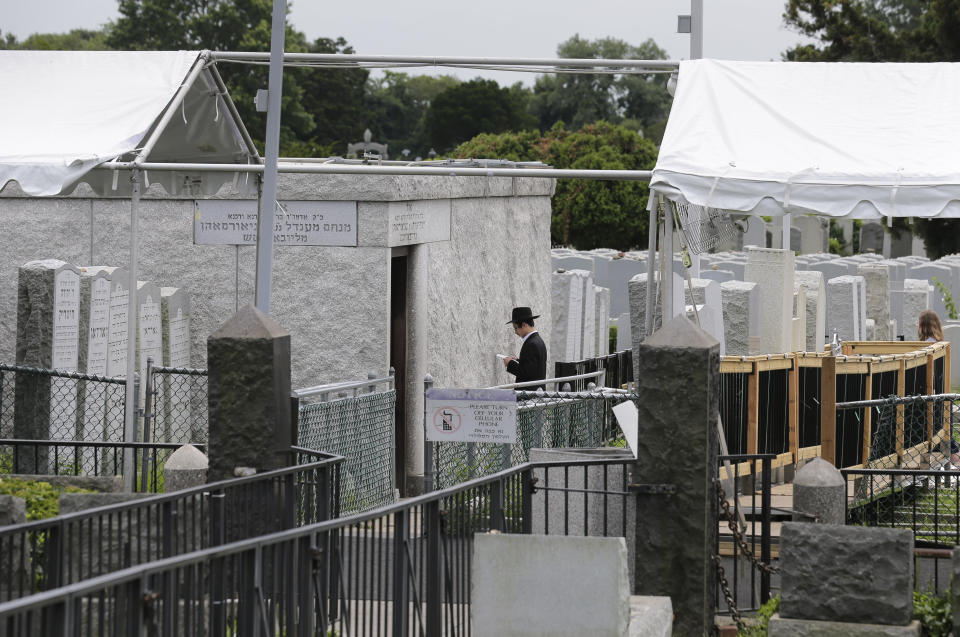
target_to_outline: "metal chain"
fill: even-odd
[[[775,574],[779,573],[779,568],[773,566],[765,563],[755,556],[753,549],[748,545],[741,530],[736,523],[735,515],[731,509],[719,479],[714,479],[715,489],[719,504],[723,511],[730,529],[736,542],[740,548],[743,555],[760,570],[769,574]]]
[[[725,571],[722,565],[722,558],[718,555],[714,555],[713,557],[717,570],[718,577],[725,600],[733,618],[738,628],[738,632],[743,631],[745,628],[741,615],[737,607],[725,575]]]

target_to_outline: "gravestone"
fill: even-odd
[[[935,280],[938,281],[948,290],[952,289],[952,270],[947,266],[928,263],[916,265],[908,270],[907,276],[912,279],[926,279],[933,289],[930,298],[930,308],[937,312],[939,316],[946,317],[946,308],[942,294],[935,284]],[[910,326],[905,326],[907,330]]]
[[[646,298],[648,282],[648,273],[635,275],[629,282],[628,287],[630,306],[631,339],[634,347],[649,335],[645,333],[646,325],[645,319],[646,313]],[[652,330],[656,331],[662,323],[662,309],[661,300],[658,295],[662,288],[657,284],[659,276],[655,275],[652,287],[652,292],[655,296]],[[685,305],[684,298],[684,287],[685,283],[675,276],[673,290],[673,307],[683,310]]]
[[[834,277],[850,275],[850,269],[848,265],[836,259],[827,261],[823,261],[812,263],[805,267],[806,270],[818,271],[822,273],[825,283]]]
[[[758,285],[752,282],[736,281],[729,281],[720,284],[724,327],[725,347],[727,355],[745,356],[758,353],[759,347],[758,331],[759,327],[760,293]]]
[[[930,308],[930,301],[934,291],[928,281],[924,279],[909,279],[904,280],[904,298],[903,315],[904,321],[901,331],[905,336],[906,340],[913,340],[917,338],[917,327],[920,313]]]
[[[882,263],[861,264],[858,268],[858,274],[864,278],[865,283],[866,317],[874,321],[875,340],[885,341],[892,340],[893,336],[888,332],[890,319],[889,272],[888,267]]]
[[[107,375],[111,377],[125,377],[127,373],[129,278],[128,272],[121,268],[104,268],[110,275],[111,290],[110,297],[110,323],[108,339]],[[105,440],[120,441],[124,440],[124,416],[125,388],[121,385],[112,385],[108,391],[106,403]]]
[[[603,280],[597,280],[596,284],[609,288],[610,292],[610,314],[614,316],[629,312],[629,302],[628,283],[630,279],[638,274],[647,272],[647,266],[646,262],[627,257],[615,258],[610,261],[607,268],[608,278]]]
[[[142,406],[145,388],[144,382],[148,358],[153,358],[153,365],[161,365],[163,358],[161,312],[161,292],[158,286],[149,282],[138,281],[138,285],[136,301],[137,313],[137,339],[135,351],[136,355],[135,367],[140,375],[140,398]]]
[[[581,349],[579,357],[575,360],[594,358],[596,350],[596,293],[592,273],[574,270],[575,273],[581,273],[583,294],[583,304],[581,314],[582,318],[581,323]]]
[[[888,266],[889,282],[890,308],[891,320],[896,324],[896,328],[891,331],[891,339],[896,340],[899,335],[903,334],[903,283],[906,276],[907,264],[898,260],[885,260],[878,262]]]
[[[80,289],[80,340],[78,367],[83,373],[99,376],[107,376],[108,346],[109,342],[111,274],[105,268],[95,267],[81,268]],[[78,393],[78,402],[82,407],[82,417],[78,429],[79,439],[86,441],[104,441],[107,393],[108,384],[81,383]],[[82,452],[84,467],[90,470],[94,469],[95,450],[86,447]]]
[[[596,337],[595,356],[601,357],[609,354],[609,335],[610,313],[609,309],[610,303],[610,289],[598,286],[594,287],[596,301],[595,308],[595,316],[594,320]]]
[[[782,353],[792,350],[792,307],[794,264],[794,254],[788,250],[781,250],[750,248],[748,252],[748,261],[745,273],[745,280],[757,283],[760,289],[760,301],[762,305],[759,330],[761,353]]]
[[[734,272],[727,270],[709,269],[707,270],[702,270],[700,274],[700,278],[713,280],[722,283],[728,281],[735,280],[735,276]]]
[[[206,435],[199,435],[190,429],[194,424],[192,416],[192,383],[176,380],[168,374],[163,374],[156,377],[160,384],[158,398],[155,440],[166,442],[186,442],[204,440]],[[191,362],[190,305],[190,296],[184,289],[171,287],[160,287],[161,306],[162,360],[157,363],[166,367],[181,368],[189,367]]]
[[[812,352],[821,351],[826,340],[826,286],[821,272],[810,270],[795,271],[795,286],[803,286],[806,291],[806,322],[805,351]]]
[[[948,322],[943,325],[943,330],[944,340],[951,342],[950,372],[951,383],[955,385],[960,382],[960,348],[960,323],[952,323]],[[953,391],[952,388],[945,388],[947,392]]]
[[[244,308],[211,334],[207,341],[209,426],[208,453],[209,464],[208,481],[213,482],[235,476],[243,467],[262,472],[286,466],[291,445],[295,444],[291,423],[290,396],[290,335],[268,316],[251,305]]]
[[[823,524],[844,525],[846,516],[845,496],[846,492],[846,483],[839,471],[831,464],[822,458],[816,457],[796,471],[793,483],[793,522],[815,522]]]
[[[714,261],[711,266],[716,266],[719,270],[723,270],[733,272],[735,280],[744,280],[744,276],[746,265],[746,260],[728,260]]]
[[[793,314],[792,351],[804,351],[806,347],[806,331],[807,310],[806,289],[802,286],[795,285],[793,300]]]
[[[799,231],[801,236],[798,250],[804,254],[822,253],[829,251],[829,220],[816,216],[808,215],[793,215],[792,220],[793,228]]]
[[[551,309],[552,327],[550,348],[553,360],[566,362],[579,360],[582,333],[583,285],[582,279],[572,271],[566,271],[551,274],[551,286],[552,296]]]
[[[878,254],[883,254],[885,230],[882,224],[874,222],[864,222],[860,230],[860,242],[859,247],[861,253],[872,252]]]
[[[766,240],[766,230],[765,223],[762,217],[758,215],[750,215],[747,219],[747,229],[743,236],[742,244],[744,249],[749,246],[760,247],[767,247]]]
[[[711,280],[698,278],[691,278],[689,285],[684,287],[685,293],[685,303],[688,307],[688,319],[693,320],[698,313],[700,327],[716,339],[720,344],[721,356],[725,355],[725,342],[722,297],[719,283]],[[697,308],[697,314],[693,314],[692,308],[695,304]],[[689,290],[692,286],[692,296]]]
[[[636,553],[634,571],[634,593],[644,595],[670,595],[675,613],[674,635],[704,635],[712,632],[716,594],[716,569],[712,558],[716,546],[718,513],[713,481],[716,476],[717,458],[717,428],[719,385],[719,342],[681,316],[665,323],[663,328],[634,349],[634,357],[640,369],[636,377],[638,399],[638,430],[637,460],[633,467],[633,482],[637,484],[671,484],[677,491],[670,496],[642,491],[636,493]]]
[[[186,443],[171,454],[164,466],[164,491],[168,493],[205,484],[207,480],[208,462],[207,456],[194,446]]]
[[[632,330],[630,312],[620,314],[617,318],[617,324],[618,328],[617,335],[617,352],[624,351],[631,349],[632,345]],[[960,355],[956,358],[960,361]]]
[[[16,364],[29,367],[77,372],[79,351],[80,271],[78,267],[59,260],[51,259],[28,262],[18,269],[18,294]],[[15,385],[14,437],[24,439],[72,439],[76,437],[77,385],[76,380],[33,374],[19,374]],[[34,457],[18,458],[17,473],[47,473],[46,448]]]
[[[856,341],[862,338],[861,331],[863,326],[860,322],[860,293],[859,280],[863,278],[846,275],[830,279],[827,284],[828,312],[828,322],[830,332],[827,336],[827,340],[831,340],[835,333],[841,341]]]

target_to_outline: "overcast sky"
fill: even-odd
[[[612,36],[637,44],[651,37],[674,59],[689,58],[689,36],[676,33],[677,14],[689,13],[690,0],[552,0],[485,0],[474,2],[435,2],[383,0],[363,0],[351,2],[321,2],[317,0],[295,0],[288,20],[309,38],[343,36],[359,53],[376,54],[515,57],[555,57],[557,44],[576,33],[588,39]],[[704,56],[716,58],[748,60],[779,60],[783,51],[800,41],[800,36],[782,27],[783,0],[707,0],[705,10]],[[20,40],[36,32],[65,32],[74,28],[96,28],[117,17],[116,0],[0,0],[0,31],[15,34]],[[473,70],[442,70],[433,73],[452,73],[467,79],[482,74],[496,78],[500,83],[532,82],[531,74],[505,73],[483,73]]]

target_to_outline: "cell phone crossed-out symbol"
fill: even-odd
[[[453,415],[451,412],[444,410],[441,415],[442,419],[442,431],[453,431],[452,421]]]

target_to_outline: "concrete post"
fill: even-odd
[[[268,316],[249,304],[208,337],[209,468],[208,481],[218,481],[252,469],[261,472],[287,466],[290,445],[294,444],[290,408],[290,335]]]
[[[713,481],[716,475],[719,378],[719,342],[684,317],[675,317],[634,349],[635,360],[639,361],[637,382],[640,427],[637,460],[633,468],[633,482],[637,491],[634,593],[642,595],[667,595],[671,597],[675,613],[674,635],[706,635],[713,630],[716,572],[713,560],[717,531],[717,503]],[[676,491],[669,495],[651,485],[666,485]]]
[[[201,485],[206,483],[208,464],[207,456],[191,444],[185,444],[177,449],[168,459],[164,466],[164,492],[168,493]]]
[[[794,522],[817,522],[826,524],[845,525],[845,504],[846,490],[844,478],[835,467],[821,458],[815,458],[797,471],[793,484],[793,492]]]

